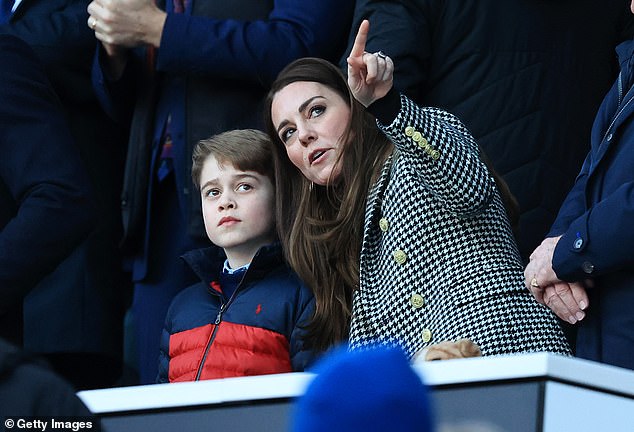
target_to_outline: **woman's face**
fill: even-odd
[[[331,180],[336,181],[341,170],[337,162],[342,136],[349,126],[351,114],[351,109],[340,95],[321,83],[303,81],[291,83],[277,92],[274,96],[271,108],[271,116],[273,124],[281,140],[284,144],[290,161],[299,169],[306,178],[316,184],[324,186]]]

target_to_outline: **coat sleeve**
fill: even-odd
[[[420,180],[444,208],[460,217],[467,218],[480,213],[488,206],[496,192],[495,182],[485,165],[480,159],[478,147],[470,133],[458,118],[447,112],[436,108],[422,108],[413,103],[408,97],[400,95],[400,111],[394,120],[388,125],[378,124],[399,151],[403,160],[398,164],[408,164],[407,168],[415,172]]]
[[[572,281],[581,280],[588,277],[595,277],[625,269],[631,269],[634,264],[634,230],[631,225],[634,220],[634,180],[624,184],[599,202],[591,207],[571,222],[558,243],[553,256],[553,268],[560,279]]]
[[[90,195],[88,179],[64,118],[60,104],[47,79],[41,65],[28,45],[13,36],[0,36],[0,149],[0,196],[4,206],[0,211],[3,226],[0,232],[0,292],[3,298],[1,308],[9,308],[13,302],[20,301],[30,288],[53,269],[84,239],[95,223],[95,207]]]
[[[579,217],[585,212],[585,197],[584,197],[589,165],[590,165],[590,156],[588,156],[585,161],[579,174],[578,175],[572,188],[566,197],[550,230],[546,237],[555,237],[564,234],[569,228],[572,222]]]
[[[323,57],[337,61],[343,50],[342,42],[348,37],[354,5],[353,0],[275,0],[273,9],[266,20],[246,21],[227,19],[219,19],[181,14],[168,14],[157,58],[157,69],[172,73],[192,73],[269,84],[285,65],[298,58],[308,56]]]

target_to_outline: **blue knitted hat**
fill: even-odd
[[[400,349],[377,347],[367,350],[349,352],[344,349],[338,349],[327,355],[317,365],[314,370],[317,375],[309,385],[305,393],[296,403],[291,424],[293,432],[354,432],[358,431],[371,432],[433,432],[433,424],[428,391],[418,375],[411,367],[405,355]]]

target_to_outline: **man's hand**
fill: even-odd
[[[158,8],[152,0],[93,0],[88,6],[87,10],[90,16],[87,23],[90,28],[94,30],[96,38],[103,43],[109,55],[110,51],[106,45],[113,45],[130,48],[147,44],[155,47],[159,47],[162,33],[167,14]]]
[[[525,284],[539,303],[545,304],[543,291],[545,287],[561,282],[552,268],[552,260],[555,248],[561,236],[544,239],[542,243],[534,250],[530,257],[530,261],[526,267],[524,272],[525,280]]]
[[[579,283],[559,282],[545,287],[543,291],[543,297],[545,305],[553,311],[559,318],[572,324],[574,324],[585,318],[585,314],[584,310],[588,307],[589,302],[586,290],[583,284]]]

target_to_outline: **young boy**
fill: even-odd
[[[192,178],[201,192],[204,223],[208,237],[217,246],[188,252],[182,258],[202,280],[175,297],[168,311],[161,341],[158,382],[171,382],[301,371],[313,360],[313,353],[304,346],[304,329],[313,314],[314,300],[311,292],[285,263],[275,230],[275,199],[272,145],[267,135],[260,131],[248,129],[228,131],[198,143],[193,154]]]

